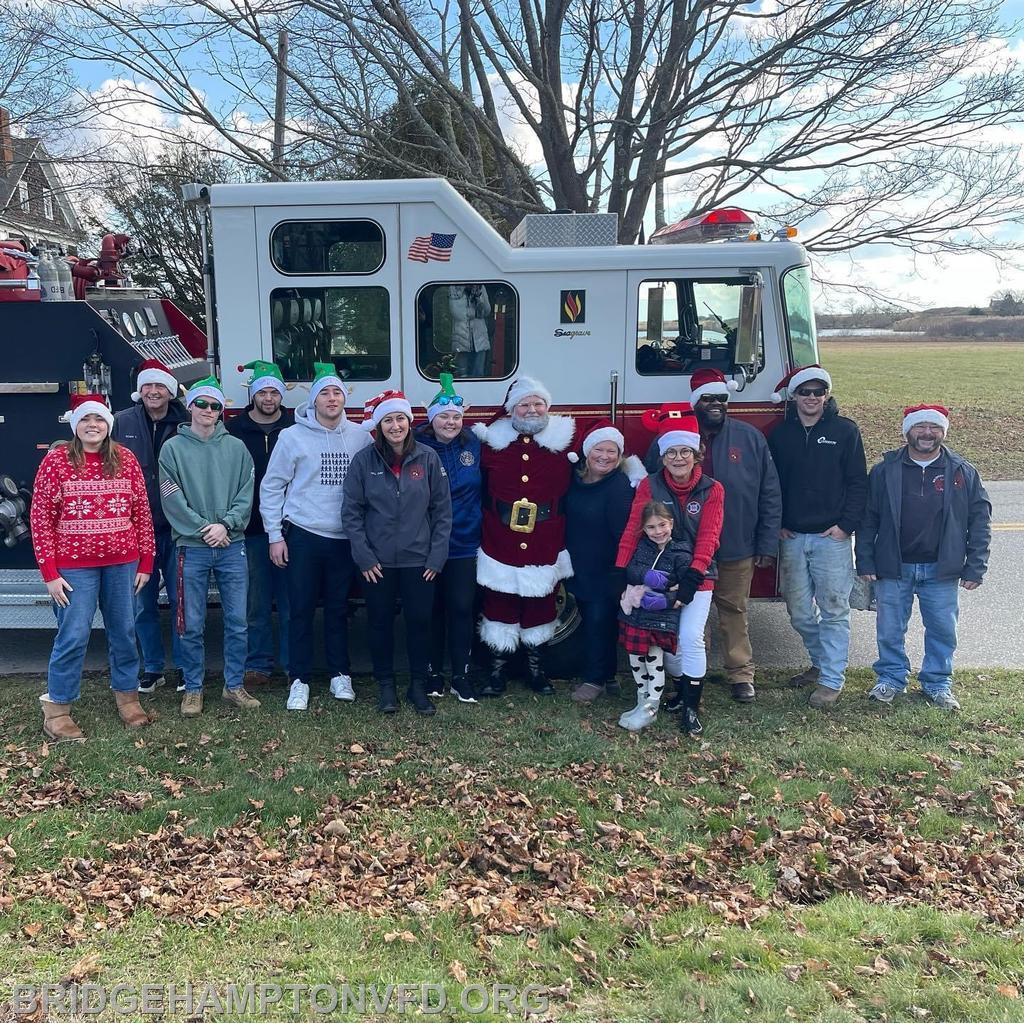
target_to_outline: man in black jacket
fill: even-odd
[[[857,572],[874,583],[877,606],[876,628],[879,657],[873,666],[878,680],[868,696],[879,703],[889,704],[906,689],[910,667],[905,648],[905,636],[916,593],[925,630],[924,657],[918,677],[926,700],[945,711],[957,711],[960,705],[952,693],[952,671],[959,606],[958,586],[970,591],[981,585],[988,565],[991,528],[991,503],[975,467],[943,444],[948,430],[948,410],[935,404],[905,408],[902,430],[907,445],[886,453],[870,473],[867,510],[856,540]]]
[[[816,709],[824,709],[837,703],[848,661],[850,629],[850,594],[854,579],[851,536],[863,518],[867,489],[866,461],[859,429],[853,421],[840,415],[831,394],[831,376],[818,365],[795,368],[777,385],[775,400],[789,400],[785,420],[770,434],[769,445],[780,479],[783,503],[780,551],[781,583],[792,625],[800,635],[811,660],[811,667],[793,678],[793,685],[817,683],[808,703]]]
[[[272,607],[276,603],[278,611],[279,663],[286,669],[288,664],[289,611],[287,569],[272,564],[269,553],[269,541],[260,512],[260,487],[280,431],[294,424],[294,412],[281,406],[287,389],[280,370],[274,363],[256,360],[245,365],[253,371],[249,384],[250,403],[242,412],[226,422],[227,431],[244,442],[254,462],[255,481],[252,511],[245,533],[246,554],[249,572],[247,599],[248,650],[243,684],[247,687],[269,686],[274,666]]]
[[[142,362],[138,373],[132,407],[115,414],[112,438],[132,451],[139,463],[146,482],[148,500],[153,520],[156,544],[154,570],[148,582],[136,599],[136,633],[142,654],[143,674],[139,688],[141,693],[151,693],[165,681],[165,657],[158,602],[162,576],[170,607],[175,607],[177,588],[175,549],[170,526],[162,510],[159,488],[158,456],[163,443],[175,435],[178,427],[187,417],[181,402],[175,398],[179,385],[170,370],[155,358]],[[178,632],[172,629],[172,657],[174,668],[181,669]]]

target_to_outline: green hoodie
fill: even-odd
[[[250,516],[254,487],[254,467],[252,459],[244,443],[227,432],[222,422],[218,422],[210,439],[205,441],[196,436],[188,424],[179,425],[177,434],[162,446],[159,457],[161,504],[170,525],[175,543],[182,546],[205,546],[200,530],[217,521],[226,527],[231,542],[242,540]]]

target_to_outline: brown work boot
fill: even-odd
[[[115,700],[119,715],[126,728],[133,729],[143,727],[152,723],[152,720],[147,712],[142,708],[137,691],[118,691],[114,691]]]
[[[271,686],[273,681],[271,675],[263,672],[253,670],[245,671],[243,682],[243,686],[259,688]]]
[[[50,739],[57,742],[70,741],[84,741],[86,737],[79,727],[72,718],[70,712],[71,704],[59,704],[51,701],[46,693],[40,696],[44,716],[43,727],[44,734]]]
[[[571,692],[571,700],[576,703],[589,704],[603,695],[606,687],[591,683],[581,683]]]
[[[754,701],[756,697],[756,693],[753,683],[749,681],[741,681],[731,683],[731,693],[732,699],[738,702],[748,703]]]
[[[222,698],[225,703],[242,710],[248,710],[258,708],[262,705],[259,700],[250,695],[243,685],[232,689],[224,687],[222,693]]]
[[[805,669],[801,672],[791,677],[788,684],[793,687],[802,687],[811,684],[817,684],[820,678],[820,670],[816,667],[812,666]]]
[[[203,694],[201,691],[195,692],[186,691],[181,702],[180,712],[183,717],[197,717],[202,713],[203,707]]]
[[[821,710],[826,709],[830,709],[836,705],[840,696],[840,691],[823,685],[818,684],[809,697],[809,704],[812,708]]]

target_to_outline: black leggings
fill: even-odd
[[[446,641],[452,675],[464,674],[470,661],[475,621],[474,608],[476,588],[476,556],[449,559],[437,580],[432,622],[431,666],[435,672],[442,673],[445,663]]]
[[[425,681],[427,676],[431,618],[436,582],[428,582],[423,578],[424,566],[404,568],[382,568],[383,579],[375,583],[363,582],[362,589],[366,603],[369,628],[369,642],[375,678],[380,682],[394,682],[394,621],[397,596],[401,597],[405,622],[407,650],[410,673],[414,680]]]

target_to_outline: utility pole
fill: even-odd
[[[272,158],[272,164],[279,179],[284,180],[286,176],[284,166],[284,138],[286,111],[287,63],[288,57],[288,36],[287,29],[281,28],[278,33],[276,71],[276,85]]]

